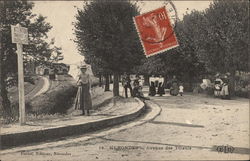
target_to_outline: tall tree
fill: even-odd
[[[185,18],[181,21],[176,22],[175,32],[179,43],[179,47],[164,52],[158,55],[145,59],[143,64],[136,69],[140,71],[145,74],[152,75],[158,75],[160,74],[165,76],[166,78],[175,75],[184,81],[190,83],[194,81],[199,75],[204,73],[205,71],[204,67],[204,63],[198,59],[198,49],[199,49],[197,44],[198,40],[196,40],[197,35],[199,35],[199,30],[195,28],[197,28],[197,23],[200,23],[200,17],[202,17],[201,13],[195,11],[190,14],[183,17]]]
[[[7,95],[6,80],[9,76],[17,73],[17,62],[16,45],[12,43],[11,38],[11,25],[19,24],[24,27],[28,28],[29,38],[29,44],[24,46],[23,50],[24,52],[24,61],[25,63],[29,57],[40,63],[45,62],[49,59],[53,50],[53,42],[49,43],[46,42],[47,34],[52,27],[50,24],[45,21],[46,18],[40,15],[38,16],[32,13],[32,9],[35,3],[24,1],[16,0],[14,1],[1,1],[1,16],[1,26],[0,30],[1,30],[0,36],[1,40],[1,55],[0,59],[1,63],[0,78],[1,79],[0,84],[2,105],[3,111],[7,113],[7,114],[3,116],[8,116],[10,113],[10,102]]]
[[[125,71],[131,71],[134,65],[138,64],[143,57],[143,55],[138,37],[133,22],[133,17],[139,14],[137,6],[127,1],[122,2],[106,1],[92,1],[85,4],[82,10],[78,10],[78,14],[76,16],[77,22],[76,20],[75,26],[76,42],[78,46],[79,50],[87,59],[92,59],[88,61],[92,63],[97,60],[102,62],[103,68],[107,71],[111,71],[114,75],[114,87],[113,92],[114,96],[119,96],[119,84],[118,75]]]
[[[249,34],[248,30],[249,14],[249,1],[242,0],[236,1],[214,1],[210,6],[204,13],[205,24],[202,26],[205,31],[203,32],[206,33],[206,37],[200,37],[199,39],[202,44],[200,44],[202,52],[200,52],[201,56],[206,64],[207,68],[215,72],[219,72],[223,73],[228,72],[231,74],[231,90],[234,91],[235,73],[237,71],[249,71],[248,64],[248,54]]]
[[[231,91],[234,91],[235,73],[237,71],[249,71],[248,64],[248,40],[249,36],[248,31],[249,9],[249,2],[244,0],[235,1],[215,0],[206,10],[201,12],[197,11],[193,11],[189,14],[185,15],[182,21],[178,22],[175,30],[180,46],[177,48],[164,53],[169,53],[153,57],[145,61],[145,63],[141,66],[141,70],[149,73],[150,74],[154,74],[161,72],[168,74],[178,73],[180,75],[186,77],[186,80],[191,80],[206,72],[211,73],[221,72],[222,73],[231,72]]]

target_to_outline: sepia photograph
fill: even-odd
[[[159,161],[182,160],[250,160],[249,121],[250,70],[249,61],[249,0],[101,0],[0,0],[0,137],[0,161]]]

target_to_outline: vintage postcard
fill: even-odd
[[[108,161],[132,160],[145,161],[190,160],[249,160],[250,149],[249,144],[249,95],[250,91],[249,50],[249,0],[221,1],[213,0],[194,1],[162,0],[155,1],[141,0],[122,1],[110,0],[69,0],[34,1],[18,0],[0,0],[0,46],[1,50],[0,59],[0,161]]]

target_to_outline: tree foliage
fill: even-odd
[[[1,70],[0,74],[1,80],[1,99],[3,102],[3,107],[5,111],[10,108],[10,104],[8,100],[6,86],[6,80],[8,76],[17,74],[17,63],[16,44],[12,43],[11,36],[11,25],[15,25],[19,24],[23,27],[28,28],[29,40],[29,44],[23,46],[24,57],[24,63],[31,59],[38,63],[46,63],[50,59],[53,52],[60,52],[61,49],[56,47],[53,40],[49,43],[44,40],[47,38],[47,34],[52,27],[50,24],[45,21],[47,18],[40,15],[33,14],[32,10],[34,3],[23,0],[16,0],[14,1],[1,1],[1,26],[0,30],[1,44],[1,55],[0,60]],[[62,53],[57,53],[60,55]]]
[[[196,43],[196,34],[197,30],[195,30],[196,26],[194,21],[197,21],[198,16],[199,16],[197,12],[193,12],[191,15],[185,16],[183,20],[176,23],[175,32],[179,43],[179,47],[164,52],[155,56],[144,59],[144,63],[140,66],[134,69],[144,74],[151,75],[164,75],[169,77],[173,75],[177,75],[180,78],[192,81],[194,77],[195,78],[204,73],[204,65],[198,58],[198,49]]]
[[[141,49],[139,40],[133,22],[133,17],[139,14],[137,6],[127,1],[122,2],[106,1],[93,1],[85,4],[82,10],[78,10],[76,17],[77,20],[75,24],[76,43],[77,43],[79,51],[85,56],[85,60],[93,66],[93,71],[98,70],[98,72],[109,73],[111,72],[117,75],[118,74],[124,72],[129,72],[136,64],[140,63],[140,61],[143,57],[142,49]]]
[[[241,1],[214,1],[210,6],[204,13],[204,22],[200,28],[203,28],[205,35],[199,39],[202,43],[200,43],[203,52],[200,53],[202,58],[209,70],[221,72],[231,72],[231,74],[234,74],[236,70],[244,71],[248,71],[248,40],[249,32],[248,34],[249,8],[249,1],[239,0]]]
[[[145,59],[143,65],[139,66],[139,71],[148,74],[159,74],[170,75],[175,74],[190,80],[204,73],[211,73],[222,72],[220,73],[230,72],[234,76],[235,71],[248,71],[248,38],[249,2],[241,0],[243,1],[216,1],[212,2],[209,8],[201,12],[193,10],[190,14],[186,14],[181,21],[177,22],[175,30],[176,35],[179,42],[180,46],[176,48],[156,56]]]

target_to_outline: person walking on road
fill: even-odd
[[[133,96],[132,92],[131,81],[131,80],[128,74],[126,72],[123,77],[123,79],[122,84],[125,90],[125,97],[128,98],[128,93],[127,92],[128,88],[129,88],[131,96]]]
[[[91,82],[90,75],[86,73],[87,69],[87,67],[86,65],[82,65],[80,68],[80,74],[78,76],[79,78],[77,82],[78,88],[78,90],[76,102],[75,105],[77,109],[77,106],[80,106],[80,108],[82,111],[82,115],[85,115],[85,109],[87,113],[88,116],[89,114],[89,110],[92,109],[92,105],[91,94]]]

